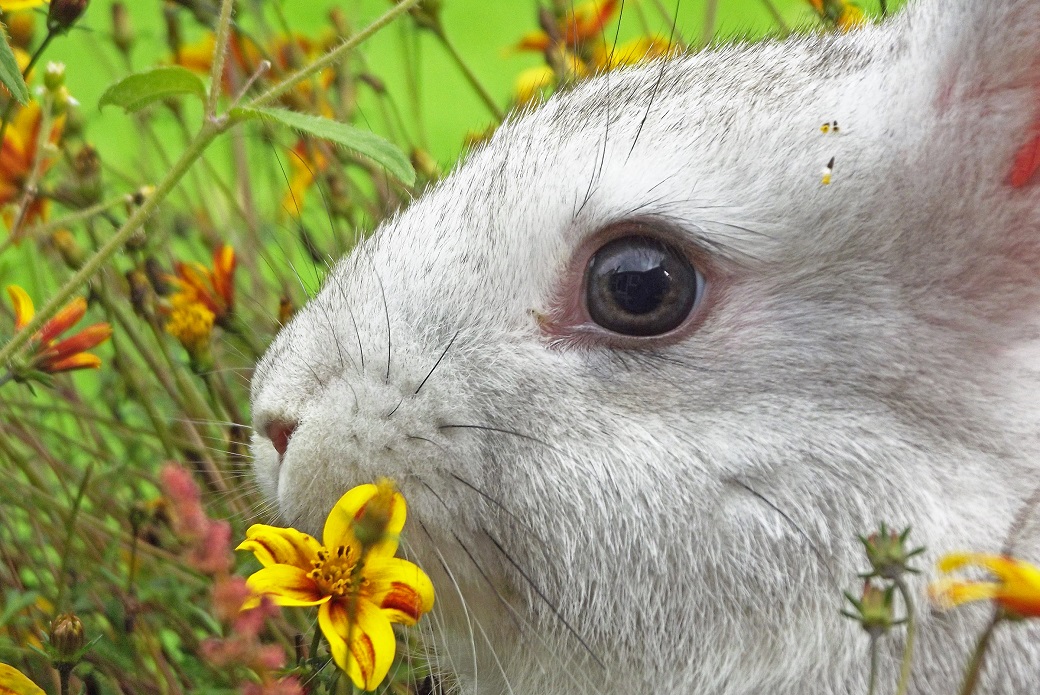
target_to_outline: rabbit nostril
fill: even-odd
[[[275,420],[268,424],[265,429],[266,436],[270,439],[280,458],[284,457],[286,451],[290,440],[296,428],[298,423]]]

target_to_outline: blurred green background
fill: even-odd
[[[408,63],[420,66],[418,77],[418,132],[411,134],[444,166],[457,159],[466,133],[482,130],[494,120],[441,46],[429,34],[417,30],[412,22],[399,22],[378,34],[361,48],[370,70],[382,79],[407,116],[414,114],[405,68]],[[508,103],[517,74],[525,68],[541,63],[541,55],[509,50],[525,32],[537,29],[537,0],[444,0],[443,23],[461,54],[501,106]],[[70,36],[56,43],[47,57],[68,63],[70,89],[82,104],[90,138],[101,152],[110,154],[136,146],[127,136],[133,129],[131,119],[111,109],[100,115],[95,107],[103,88],[127,70],[110,43],[112,0],[93,0],[84,18]],[[765,0],[628,0],[623,6],[619,36],[622,41],[642,33],[647,25],[659,31],[667,27],[665,11],[676,18],[677,33],[687,42],[697,46],[709,35],[719,40],[760,37],[780,29]],[[386,0],[251,0],[272,16],[278,4],[296,31],[313,36],[329,26],[329,10],[340,8],[356,28],[362,27],[391,6]],[[161,60],[169,60],[160,0],[125,0],[138,36],[133,55],[133,69],[142,70]],[[773,0],[772,5],[790,29],[801,30],[814,25],[814,14],[807,0]],[[361,113],[376,131],[385,130],[370,100],[361,94]],[[878,14],[878,0],[864,0],[859,5],[870,14]],[[186,40],[199,37],[200,31],[185,21]],[[705,20],[715,8],[713,27],[706,31]]]

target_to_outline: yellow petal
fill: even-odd
[[[0,10],[7,12],[12,12],[34,8],[46,4],[46,0],[0,0]]]
[[[345,599],[322,604],[318,614],[319,625],[329,644],[333,658],[337,664],[351,679],[358,688],[368,691],[375,690],[385,678],[393,661],[396,648],[396,641],[389,619],[373,604],[361,598],[356,600],[356,621],[351,625]]]
[[[275,604],[285,606],[303,606],[323,604],[329,600],[329,596],[323,595],[316,583],[302,569],[288,565],[274,565],[257,571],[247,579],[247,585],[254,594],[269,596]]]
[[[431,581],[424,571],[415,564],[400,558],[387,558],[383,559],[369,559],[364,568],[364,574],[369,583],[366,593],[366,598],[376,605],[391,622],[414,625],[421,616],[432,609],[434,602],[434,589]]]
[[[84,369],[97,369],[101,367],[102,363],[100,358],[90,353],[78,353],[64,358],[53,360],[46,360],[37,366],[40,370],[49,373],[58,373]]]
[[[45,695],[45,691],[18,670],[6,664],[0,664],[0,695]]]
[[[992,582],[975,582],[950,579],[943,579],[930,584],[928,590],[929,598],[942,609],[947,610],[964,603],[995,598],[998,594],[1001,588],[999,584]]]
[[[328,516],[323,533],[323,542],[325,547],[332,548],[342,545],[357,545],[352,526],[363,510],[365,505],[378,493],[378,487],[373,484],[365,484],[352,489],[342,496]],[[384,540],[371,546],[368,557],[392,557],[396,552],[398,544],[398,537],[404,525],[406,517],[406,503],[401,493],[394,493],[391,505],[390,519],[386,527]]]
[[[15,329],[20,330],[31,320],[34,315],[34,306],[31,299],[24,289],[17,285],[10,285],[6,288],[9,296],[12,302],[15,316]]]
[[[264,567],[275,565],[290,565],[309,572],[321,546],[313,537],[291,528],[283,528],[259,524],[254,524],[246,531],[246,539],[235,550],[251,550]]]

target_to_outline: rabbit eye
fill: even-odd
[[[588,264],[585,274],[585,300],[589,317],[602,328],[622,335],[643,337],[662,335],[680,326],[699,302],[705,285],[703,276],[680,250],[658,239],[647,236],[625,236],[611,241],[595,252]]]

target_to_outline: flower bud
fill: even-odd
[[[83,624],[78,617],[70,613],[64,613],[55,618],[50,627],[49,642],[52,652],[52,658],[56,665],[73,665],[79,661],[85,642],[85,633]]]
[[[89,0],[52,0],[49,10],[47,23],[49,31],[62,33],[67,32],[89,6]]]
[[[916,569],[910,567],[909,562],[915,556],[923,552],[925,548],[908,549],[906,542],[910,531],[909,527],[901,533],[889,530],[883,522],[878,531],[867,537],[861,537],[860,541],[864,546],[866,556],[871,566],[871,572],[864,576],[870,577],[874,576],[892,580],[898,579],[905,573],[917,573]]]
[[[355,536],[365,549],[383,540],[392,517],[395,499],[399,494],[393,481],[386,478],[380,478],[376,483],[376,493],[364,506],[354,525]]]
[[[418,174],[422,177],[430,181],[434,181],[441,177],[440,169],[436,161],[427,151],[420,148],[413,148],[410,154],[411,163]]]
[[[121,2],[114,2],[111,8],[112,19],[113,42],[119,51],[125,54],[129,53],[133,45],[135,36],[131,21],[125,5]]]
[[[51,61],[47,63],[44,76],[44,85],[48,91],[54,92],[65,85],[65,67],[64,63],[56,62]]]
[[[86,259],[86,255],[73,236],[67,229],[57,230],[52,236],[51,240],[54,246],[58,251],[67,267],[73,270],[77,270],[81,268]]]
[[[280,325],[285,326],[291,319],[295,312],[295,308],[291,298],[284,294],[279,300],[278,319]]]

